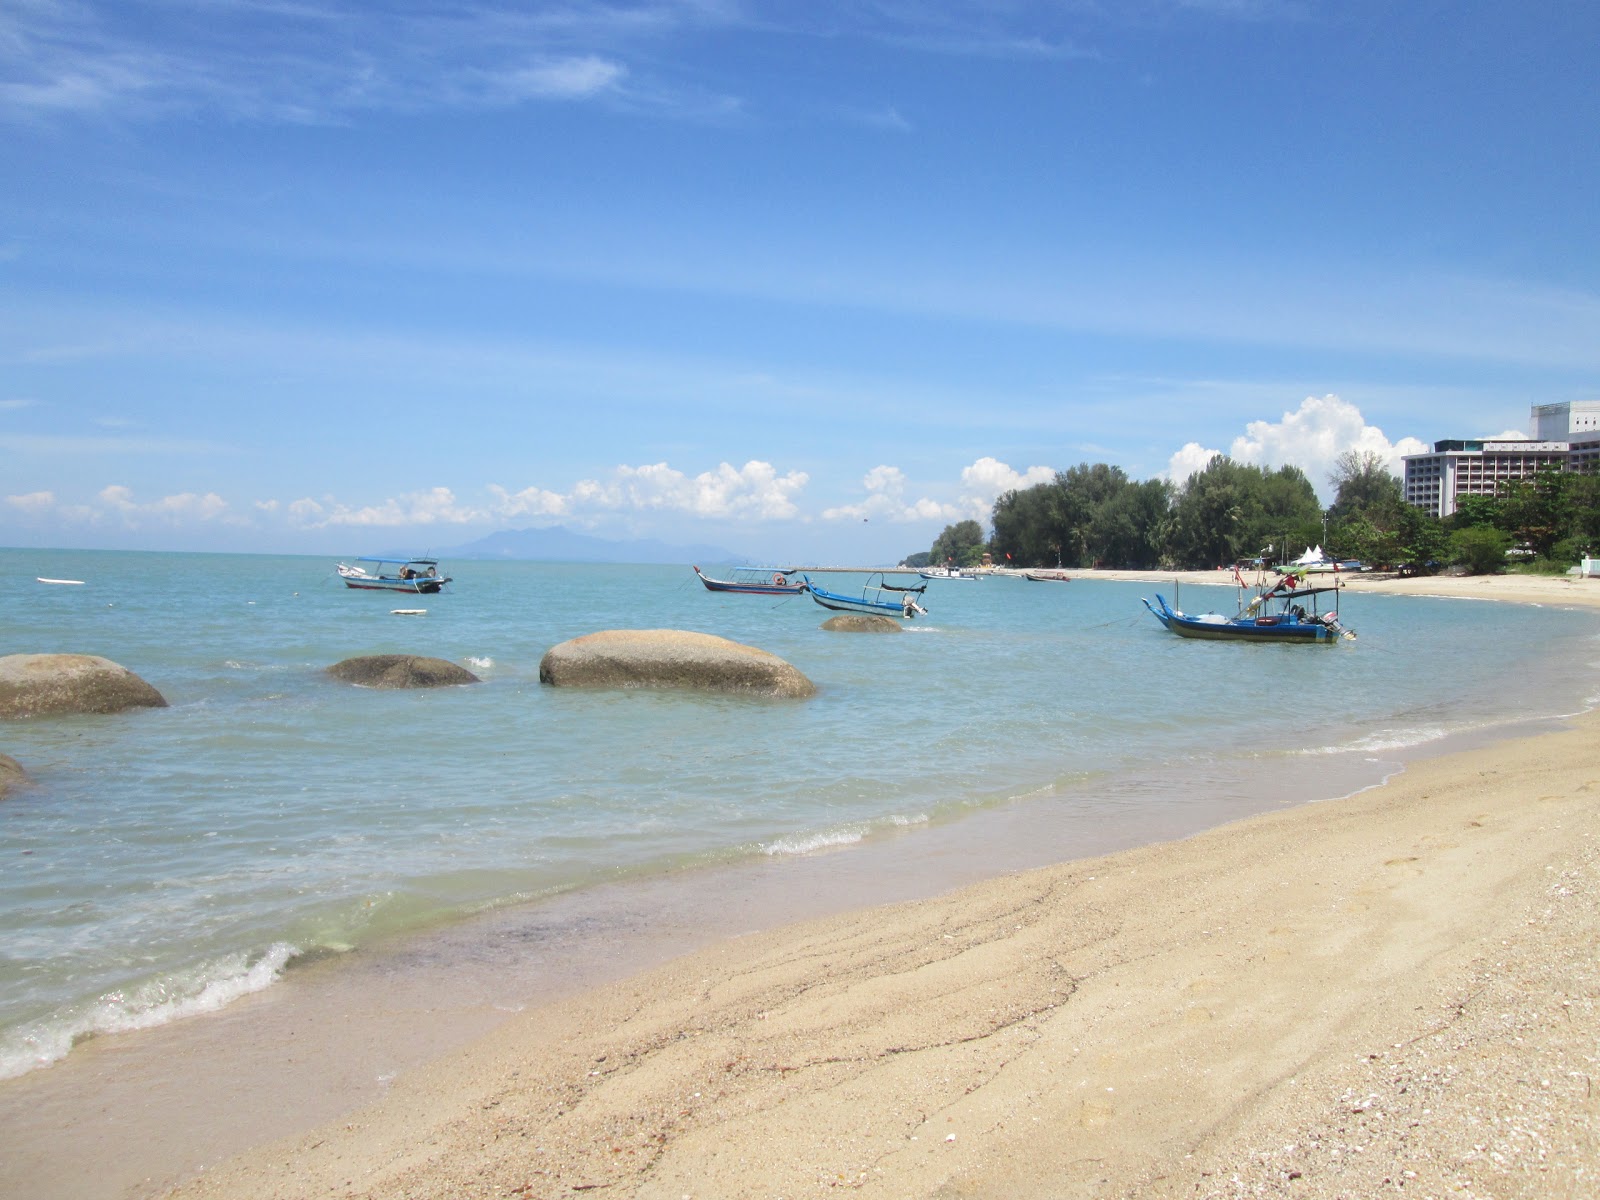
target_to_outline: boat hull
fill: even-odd
[[[1171,609],[1161,595],[1157,594],[1158,608],[1147,600],[1143,601],[1152,614],[1170,631],[1178,636],[1191,639],[1253,642],[1259,644],[1336,644],[1341,638],[1340,631],[1320,621],[1275,617],[1206,621],[1186,616]]]
[[[413,594],[436,594],[440,592],[444,584],[450,581],[448,577],[409,581],[401,580],[389,580],[380,578],[367,580],[345,577],[344,582],[348,588],[362,590],[398,591]]]
[[[807,591],[807,585],[803,582],[767,582],[720,580],[705,576],[696,565],[693,570],[704,586],[710,591],[743,594],[768,595],[794,595]],[[781,572],[774,572],[775,579],[783,579]]]

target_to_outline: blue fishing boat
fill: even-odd
[[[764,567],[740,567],[733,569],[733,579],[718,579],[706,576],[697,565],[691,568],[703,584],[709,591],[765,595],[795,595],[807,590],[806,582],[792,579],[796,569],[783,569]]]
[[[405,559],[391,559],[370,557],[355,559],[352,565],[340,561],[335,569],[347,587],[352,589],[401,591],[422,594],[437,594],[451,579],[440,572],[437,560],[421,558]]]
[[[859,597],[832,592],[817,587],[807,576],[803,576],[809,592],[818,605],[831,610],[862,613],[908,619],[928,613],[919,601],[928,584],[910,587],[889,584],[881,571],[869,575]]]
[[[1334,644],[1340,640],[1355,640],[1356,635],[1340,623],[1338,608],[1339,587],[1299,587],[1301,576],[1286,575],[1271,587],[1259,588],[1256,595],[1233,616],[1212,612],[1192,616],[1174,608],[1157,592],[1155,605],[1141,596],[1142,602],[1163,626],[1178,636],[1195,639],[1248,641],[1260,643],[1296,643]],[[1333,595],[1333,607],[1326,612],[1318,612],[1319,596]]]

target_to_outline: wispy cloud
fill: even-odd
[[[722,20],[714,7],[666,0],[623,6],[582,2],[527,11],[481,3],[364,3],[357,0],[309,0],[305,3],[97,0],[63,4],[34,1],[11,5],[0,24],[0,112],[27,119],[74,113],[146,114],[211,108],[236,118],[299,122],[337,122],[363,111],[506,107],[531,102],[612,99],[634,105],[703,112],[704,97],[682,104],[669,79],[636,81],[626,59],[636,48]]]

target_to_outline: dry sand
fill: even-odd
[[[994,880],[933,900],[874,909],[734,940],[585,996],[524,1014],[466,1051],[402,1078],[382,1104],[300,1138],[259,1149],[176,1190],[178,1198],[347,1197],[811,1197],[854,1191],[880,1197],[997,1198],[1280,1196],[1585,1197],[1600,1196],[1600,756],[1592,713],[1561,731],[1422,762],[1378,789],[1250,819],[1183,840]],[[1600,598],[1600,583],[1531,580],[1554,590],[1506,598]],[[1370,585],[1390,590],[1472,588],[1435,579]]]

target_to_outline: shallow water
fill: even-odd
[[[0,743],[38,782],[0,808],[0,1076],[56,1061],[83,1035],[163,1023],[271,985],[288,961],[441,925],[466,914],[624,879],[803,854],[1014,808],[1048,814],[1055,855],[1130,830],[1197,827],[1232,815],[1242,789],[1280,786],[1286,798],[1333,794],[1372,778],[1396,750],[1588,705],[1600,620],[1590,611],[1358,595],[1344,609],[1361,640],[1332,648],[1230,645],[1174,639],[1142,610],[1139,586],[1098,581],[930,583],[927,616],[898,637],[827,634],[810,599],[710,594],[685,567],[450,563],[457,581],[441,596],[408,597],[343,589],[326,559],[0,550],[15,587],[0,653],[83,651],[119,661],[161,689],[172,707],[104,717],[8,723]],[[792,661],[820,687],[809,702],[754,701],[664,693],[559,691],[537,683],[538,659],[555,643],[599,628],[691,628],[759,646]],[[322,669],[351,654],[433,654],[471,667],[483,685],[421,692],[380,692],[331,682]],[[1183,588],[1185,609],[1232,608],[1232,588]],[[82,588],[32,584],[35,576],[86,580]],[[426,607],[425,617],[392,616],[395,607]]]

